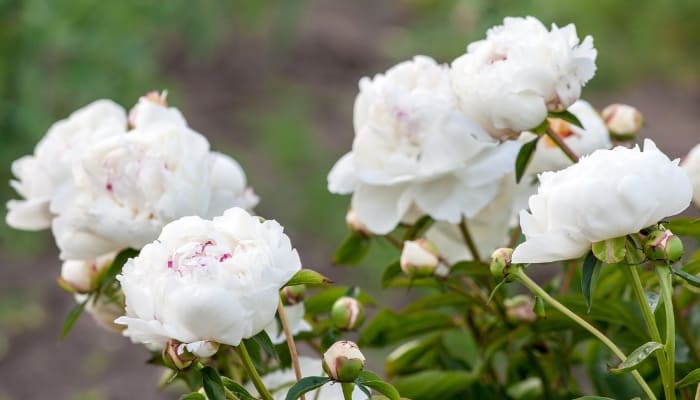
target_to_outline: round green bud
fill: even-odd
[[[423,278],[432,276],[440,261],[437,247],[431,242],[425,239],[416,239],[418,240],[404,242],[400,258],[400,265],[403,272],[408,276],[414,278]]]
[[[339,382],[352,382],[356,380],[361,372],[364,368],[365,358],[355,343],[350,341],[337,341],[324,353],[323,360],[323,368],[330,378]]]
[[[665,261],[672,264],[680,260],[684,253],[683,244],[680,238],[667,229],[658,229],[653,231],[648,235],[644,244],[644,253],[651,261]]]
[[[365,318],[364,306],[359,301],[352,297],[347,296],[343,296],[334,303],[331,310],[331,319],[335,327],[342,330],[354,330],[360,327]]]
[[[511,260],[513,249],[509,248],[499,248],[494,251],[491,256],[490,270],[493,277],[498,281],[513,282],[515,279],[509,272],[511,268]]]

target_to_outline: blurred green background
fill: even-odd
[[[350,148],[352,137],[352,104],[360,77],[383,71],[397,62],[422,53],[447,63],[462,53],[467,43],[483,37],[486,28],[500,22],[504,16],[534,15],[546,23],[576,23],[580,37],[591,34],[599,51],[597,75],[583,93],[599,109],[611,102],[628,102],[644,111],[647,121],[643,135],[655,138],[671,156],[681,156],[700,139],[700,23],[700,2],[696,0],[634,1],[383,0],[177,1],[100,1],[0,0],[0,179],[9,182],[11,161],[30,152],[52,123],[96,98],[111,98],[128,108],[149,89],[168,89],[170,104],[181,108],[192,126],[210,139],[213,148],[234,156],[243,166],[261,201],[258,212],[283,224],[300,250],[304,264],[321,270],[345,283],[361,283],[373,291],[370,267],[352,271],[329,268],[331,254],[344,235],[344,212],[350,199],[328,194],[324,178],[336,159]],[[100,331],[85,317],[65,341],[58,341],[59,325],[73,301],[54,284],[60,265],[49,233],[19,233],[0,223],[0,400],[41,398],[70,399],[174,398],[174,394],[154,392],[158,371],[143,364],[145,353],[122,338]],[[385,266],[386,249],[376,249],[370,265]],[[7,184],[0,187],[2,202],[15,196]]]

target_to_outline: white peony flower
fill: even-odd
[[[682,162],[682,166],[688,175],[692,183],[694,192],[693,201],[696,207],[700,208],[700,144],[698,144],[687,155]]]
[[[313,331],[311,326],[305,319],[304,321],[305,308],[303,303],[296,303],[298,304],[284,306],[285,313],[292,335],[295,336],[300,333]],[[273,344],[281,344],[286,342],[286,336],[279,322],[275,319],[267,326],[264,329],[270,338]]]
[[[160,123],[144,129],[137,128],[124,135],[106,139],[91,147],[74,167],[75,188],[71,193],[53,202],[52,209],[58,216],[53,223],[53,232],[63,259],[91,259],[101,254],[129,247],[138,248],[155,239],[165,224],[185,215],[204,215],[209,207],[211,197],[209,144],[203,136],[185,127],[168,123]]]
[[[637,147],[630,149],[619,146],[611,150],[598,150],[589,156],[581,158],[578,163],[558,172],[546,172],[540,175],[540,184],[537,194],[530,197],[529,204],[530,212],[520,211],[520,222],[526,241],[515,249],[512,259],[514,263],[548,262],[582,257],[593,243],[634,233],[658,222],[664,218],[681,212],[688,207],[692,196],[692,187],[686,174],[678,165],[678,160],[672,161],[658,149],[652,141],[646,139],[643,152]]]
[[[263,376],[261,378],[266,387],[270,390],[275,400],[284,400],[289,390],[296,382],[295,374],[293,369],[287,368],[270,373]],[[340,400],[344,399],[340,383],[327,383],[320,388],[306,394],[306,399]],[[322,366],[322,359],[306,357],[303,356],[299,358],[300,368],[302,372],[303,376],[325,376]],[[357,387],[355,387],[352,394],[352,400],[364,400],[368,397]],[[252,395],[257,395],[257,391],[251,383],[247,383],[246,388]]]
[[[580,100],[570,106],[568,110],[578,118],[584,129],[559,119],[550,119],[550,127],[572,150],[578,156],[587,155],[598,149],[607,149],[612,146],[609,133],[602,118],[588,102]],[[532,175],[546,171],[554,171],[562,169],[572,164],[571,160],[561,150],[548,136],[541,138],[524,175]],[[537,138],[534,134],[524,131],[520,136],[519,141],[525,143]]]
[[[86,148],[102,139],[125,134],[127,126],[126,114],[123,108],[110,100],[98,100],[74,112],[66,119],[56,122],[36,146],[33,155],[24,156],[12,163],[12,171],[16,179],[11,181],[11,185],[24,200],[10,200],[7,205],[8,211],[6,218],[7,224],[17,229],[30,230],[40,230],[50,227],[53,217],[50,211],[50,202],[57,193],[64,191],[71,185],[71,164],[80,157]]]
[[[145,246],[137,257],[127,261],[119,278],[126,300],[126,315],[114,321],[127,327],[123,333],[135,342],[162,347],[169,338],[185,344],[206,341],[237,346],[242,339],[254,336],[274,321],[280,289],[300,268],[300,259],[277,221],[263,221],[239,208],[233,208],[212,220],[205,220],[194,216],[182,218],[165,226],[157,240]]]
[[[97,280],[101,273],[111,265],[117,253],[112,252],[108,254],[100,256],[93,260],[88,261],[80,260],[67,260],[63,262],[61,272],[61,278],[62,283],[68,286],[77,292],[84,293],[92,291],[96,289]]]
[[[457,109],[455,97],[450,87],[447,67],[439,64],[429,57],[417,56],[413,60],[400,63],[386,72],[360,81],[360,92],[355,101],[354,118],[355,137],[352,151],[341,158],[328,175],[328,188],[332,193],[346,194],[353,193],[352,207],[358,219],[369,231],[379,234],[389,233],[413,208],[436,219],[456,223],[464,216],[473,217],[493,199],[497,191],[499,178],[512,171],[519,144],[513,143],[499,144]]]
[[[537,18],[505,18],[503,24],[489,29],[486,39],[471,43],[466,52],[452,63],[451,78],[462,109],[496,138],[510,137],[522,131],[534,128],[546,118],[548,111],[561,111],[569,107],[580,97],[581,89],[594,75],[597,52],[593,45],[593,40],[589,35],[580,43],[574,24],[559,28],[554,23],[549,31]]]

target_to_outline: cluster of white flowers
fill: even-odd
[[[190,215],[213,216],[232,206],[251,208],[257,203],[257,197],[246,185],[246,178],[240,166],[231,158],[211,151],[205,137],[188,127],[182,114],[176,109],[167,107],[164,94],[150,93],[140,99],[128,115],[122,107],[109,100],[98,100],[73,113],[70,117],[54,124],[36,147],[33,155],[22,157],[13,163],[14,180],[11,184],[24,199],[8,202],[7,224],[16,228],[33,230],[51,227],[63,260],[92,260],[102,255],[126,248],[140,248],[157,237],[164,225],[180,217]]]
[[[536,18],[506,18],[503,25],[490,29],[486,39],[470,44],[466,53],[447,66],[424,56],[400,63],[383,74],[361,79],[354,109],[354,139],[351,151],[338,161],[328,176],[328,188],[332,193],[352,194],[352,214],[357,223],[370,233],[387,234],[400,223],[411,223],[424,214],[438,221],[426,235],[441,248],[442,255],[450,262],[473,257],[463,244],[462,237],[455,225],[465,219],[478,241],[479,252],[486,254],[504,243],[512,215],[522,202],[516,200],[530,194],[536,173],[564,168],[571,163],[548,137],[540,141],[522,184],[516,187],[514,176],[515,159],[522,143],[534,139],[534,135],[523,131],[544,123],[549,111],[559,112],[567,109],[581,120],[583,129],[558,119],[550,119],[550,126],[566,143],[582,155],[611,145],[608,130],[603,121],[588,103],[579,99],[581,88],[594,74],[596,53],[589,36],[580,43],[574,25],[548,30]],[[521,132],[520,141],[502,139],[516,138]]]
[[[362,78],[354,107],[354,139],[351,150],[338,161],[328,175],[328,188],[333,193],[352,194],[352,206],[345,218],[356,239],[388,234],[401,223],[412,224],[425,215],[433,219],[424,236],[403,241],[399,268],[412,279],[446,274],[446,265],[486,255],[506,243],[508,228],[520,224],[525,240],[514,249],[502,249],[503,264],[547,262],[581,258],[594,243],[636,233],[686,209],[693,198],[700,208],[700,144],[682,162],[672,161],[647,139],[643,148],[612,147],[611,139],[628,140],[643,124],[637,109],[617,103],[604,111],[604,119],[580,96],[582,87],[594,76],[596,53],[590,37],[580,41],[573,25],[548,29],[535,18],[505,18],[503,25],[490,29],[485,39],[470,44],[465,53],[448,65],[420,55],[371,78]],[[152,92],[140,98],[129,112],[110,100],[97,100],[53,125],[31,154],[14,161],[12,186],[23,199],[8,202],[7,224],[26,231],[51,228],[63,261],[60,282],[100,324],[164,354],[178,370],[190,367],[194,357],[213,357],[222,345],[239,346],[242,341],[265,331],[275,345],[288,339],[275,317],[279,311],[292,335],[315,330],[306,320],[302,294],[307,288],[295,279],[280,302],[280,291],[301,268],[299,256],[279,223],[250,214],[257,201],[238,162],[212,150],[206,138],[191,128],[178,108],[169,107],[163,94]],[[328,400],[346,398],[338,382],[353,382],[366,365],[364,356],[353,342],[338,341],[326,351],[322,366],[332,381],[309,395]],[[330,319],[337,331],[355,330],[365,319],[364,309],[357,299],[344,295],[334,303]],[[261,379],[276,398],[284,398],[296,378],[290,370],[279,370]],[[528,299],[506,303],[510,319],[532,322],[536,316]],[[515,171],[519,150],[536,149],[516,185]],[[119,275],[113,267],[120,250],[139,249],[139,255],[125,262]],[[299,361],[305,374],[322,375],[321,361],[302,357]],[[100,297],[106,271],[112,271],[108,294]],[[351,398],[365,398],[362,390],[356,387]]]

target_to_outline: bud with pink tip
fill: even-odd
[[[355,343],[351,341],[337,341],[324,353],[323,362],[323,368],[330,378],[336,381],[343,382],[352,382],[357,378],[364,367],[365,362],[365,358]]]
[[[280,294],[282,302],[285,306],[293,305],[298,304],[304,301],[306,294],[306,285],[294,285],[292,286],[286,286],[280,290]]]
[[[431,276],[439,264],[439,255],[437,247],[431,242],[425,239],[419,239],[414,241],[405,241],[403,247],[400,259],[400,265],[403,272],[407,275],[414,278],[419,278]]]
[[[602,112],[602,116],[609,130],[617,140],[631,140],[641,128],[643,124],[643,115],[635,108],[625,104],[612,104],[604,109]]]
[[[345,330],[353,330],[358,328],[363,323],[365,316],[364,306],[359,301],[352,297],[344,296],[340,298],[333,304],[331,312],[331,318],[334,324],[338,329]]]
[[[657,261],[666,261],[672,264],[680,260],[684,253],[683,244],[680,238],[672,233],[671,231],[660,226],[660,229],[655,229],[648,235],[644,244],[644,250],[645,254],[650,260]]]
[[[58,281],[60,286],[70,292],[81,293],[87,293],[96,289],[98,278],[107,267],[110,266],[115,257],[115,253],[109,253],[90,261],[80,260],[67,260],[63,262],[61,270],[61,275]]]

